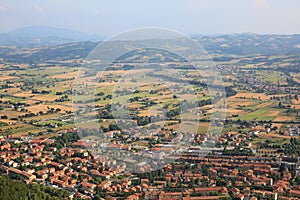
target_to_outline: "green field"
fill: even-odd
[[[275,116],[263,116],[270,111],[270,109],[264,108],[263,109],[259,109],[242,116],[237,117],[237,119],[250,121],[254,120],[258,121],[262,121],[266,120],[264,121],[274,120]]]

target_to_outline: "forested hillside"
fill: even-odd
[[[68,192],[64,190],[59,190],[54,188],[36,184],[30,184],[28,185],[20,181],[13,180],[9,178],[6,176],[0,176],[0,199],[3,200],[18,200],[22,199],[23,200],[59,200],[64,199],[69,196]]]

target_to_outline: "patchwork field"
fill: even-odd
[[[8,83],[4,88],[0,88],[1,98],[1,115],[0,122],[3,122],[2,127],[12,125],[29,126],[26,128],[17,127],[16,133],[32,132],[35,126],[46,129],[57,130],[72,126],[75,112],[80,113],[86,107],[91,106],[94,110],[84,114],[86,117],[109,111],[108,105],[115,104],[121,104],[127,107],[135,118],[162,117],[168,113],[169,119],[164,122],[155,122],[156,125],[175,130],[179,128],[179,124],[173,122],[184,116],[190,120],[200,120],[205,121],[209,120],[213,113],[222,111],[222,106],[215,108],[209,103],[211,99],[208,89],[202,84],[207,79],[213,78],[211,72],[204,68],[201,72],[191,69],[187,70],[180,67],[176,68],[177,62],[163,63],[158,67],[150,68],[146,66],[144,69],[136,63],[125,64],[131,67],[129,71],[122,69],[123,64],[119,63],[111,66],[111,70],[100,71],[93,75],[90,70],[83,65],[79,67],[72,67],[70,59],[63,64],[51,65],[42,64],[38,66],[20,65],[22,70],[0,70],[0,84]],[[246,77],[248,69],[252,73],[248,80],[271,85],[286,85],[287,75],[280,72],[271,72],[265,75],[264,71],[256,70],[258,66],[263,69],[267,69],[264,63],[238,65],[239,58],[231,62],[239,66],[231,71],[225,68],[222,72],[226,81],[223,86],[230,87],[233,93],[227,98],[226,107],[227,119],[247,121],[275,121],[283,124],[289,121],[299,120],[296,110],[300,108],[300,100],[285,98],[289,94],[283,93],[269,94],[265,92],[258,92],[245,87],[241,87],[241,78],[235,70],[241,70]],[[202,102],[201,106],[190,109],[183,113],[177,112],[183,100]],[[208,132],[209,122],[201,122],[198,131],[202,133]],[[192,122],[186,126],[187,131],[195,129],[196,123]],[[296,82],[300,77],[298,73],[289,74]],[[107,128],[111,122],[103,121],[99,123]],[[283,107],[278,107],[280,101]],[[80,93],[73,96],[75,91]],[[219,79],[214,81],[219,84]],[[89,89],[95,86],[95,90]],[[256,58],[266,58],[257,56]],[[93,101],[94,97],[98,99]]]

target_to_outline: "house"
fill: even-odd
[[[47,169],[43,169],[35,172],[35,173],[37,176],[37,178],[40,178],[44,180],[48,178],[49,169],[45,168]]]
[[[105,132],[104,135],[106,138],[112,138],[115,136],[113,135],[119,134],[122,132],[118,130],[111,130],[113,131]]]
[[[156,185],[164,185],[162,186],[166,187],[167,183],[166,181],[161,181],[155,180],[154,183]]]
[[[207,193],[214,192],[219,192],[223,194],[228,194],[228,191],[226,187],[212,187],[208,188],[194,188],[194,193],[205,193],[203,194]]]
[[[9,151],[11,147],[10,143],[6,143],[2,145],[1,144],[0,149],[2,151]]]
[[[52,184],[59,186],[64,188],[68,186],[68,182],[63,181],[56,179],[51,179]]]
[[[45,139],[33,140],[30,141],[31,144],[41,145],[42,143],[47,142],[45,141],[49,139],[46,138]]]
[[[222,198],[219,196],[194,196],[192,197],[183,197],[183,200],[218,200]]]
[[[49,166],[53,167],[57,170],[61,169],[65,166],[63,164],[55,162],[52,161],[49,165]]]
[[[277,200],[278,198],[278,194],[275,192],[266,191],[262,190],[253,190],[252,193],[253,194],[261,195],[263,198]]]
[[[94,193],[94,188],[95,190],[96,186],[97,185],[84,181],[82,182],[81,183],[82,189],[87,193]]]
[[[111,182],[107,180],[105,180],[101,182],[98,186],[98,187],[102,189],[106,189],[111,186]]]
[[[99,176],[100,178],[105,179],[110,179],[110,175],[111,176],[109,173],[102,172],[104,173],[100,173]]]
[[[134,194],[129,196],[128,195],[127,200],[139,200],[140,199],[140,195],[136,194]]]
[[[19,176],[20,177],[26,181],[28,183],[29,183],[37,178],[36,177],[35,175],[19,170],[11,167],[9,168],[8,169],[8,175],[11,177]]]
[[[112,143],[108,145],[107,148],[112,149],[129,150],[128,151],[132,150],[131,149],[131,145],[125,144],[114,144]]]
[[[91,169],[90,172],[91,176],[95,178],[100,177],[102,177],[102,175],[99,171],[95,169]]]
[[[76,198],[83,199],[90,199],[90,197],[86,195],[80,193],[76,193],[75,196]]]
[[[183,196],[182,192],[165,192],[163,191],[159,193],[159,199],[182,199],[183,197]]]

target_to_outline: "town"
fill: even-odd
[[[95,156],[85,149],[89,142],[81,140],[74,129],[58,131],[59,136],[53,139],[45,138],[34,139],[29,137],[13,138],[6,138],[2,137],[0,149],[1,173],[18,180],[22,180],[29,184],[35,182],[67,191],[65,195],[70,198],[77,199],[112,199],[116,198],[137,199],[227,199],[296,199],[300,197],[299,159],[289,157],[289,152],[282,152],[267,146],[262,149],[257,149],[254,155],[255,149],[246,152],[241,149],[251,148],[251,137],[255,137],[256,133],[250,132],[246,134],[235,132],[229,132],[221,136],[218,141],[220,145],[227,142],[230,147],[226,149],[220,148],[214,148],[209,155],[201,158],[202,147],[189,147],[187,151],[182,153],[176,162],[168,164],[161,169],[151,172],[134,174],[126,171],[126,162],[122,165],[116,165],[116,161],[105,156]],[[293,137],[290,142],[291,148],[297,145],[300,141]],[[108,136],[113,132],[107,132]]]
[[[3,54],[0,64],[0,185],[4,191],[14,190],[10,193],[22,194],[28,199],[188,199],[300,199],[300,191],[299,157],[300,151],[300,109],[299,90],[300,78],[296,55],[265,56],[249,55],[240,58],[232,57],[229,61],[226,54],[215,51],[214,62],[223,79],[222,87],[216,82],[217,88],[223,88],[226,93],[226,102],[220,94],[212,96],[208,85],[204,80],[213,79],[211,74],[204,70],[199,72],[189,64],[162,51],[136,52],[124,60],[119,60],[108,67],[101,75],[92,73],[82,55],[76,55],[76,49],[91,50],[96,44],[84,43],[75,43],[42,49],[31,48],[15,50],[10,47],[0,47]],[[270,40],[280,41],[286,38],[270,35]],[[29,57],[36,52],[40,60],[34,61]],[[59,60],[51,57],[63,49]],[[9,199],[9,192],[1,193],[4,199]],[[138,58],[140,63],[134,62]],[[148,63],[144,67],[141,63]]]

